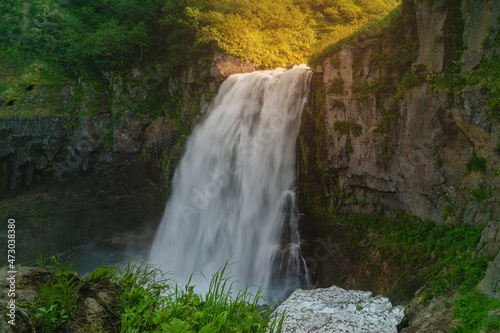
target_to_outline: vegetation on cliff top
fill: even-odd
[[[122,69],[146,59],[160,59],[167,62],[170,68],[174,68],[215,49],[220,50],[232,55],[247,58],[265,67],[291,64],[302,61],[326,41],[333,42],[354,31],[365,24],[381,17],[394,7],[399,1],[335,0],[296,1],[290,0],[259,0],[255,1],[241,0],[220,1],[206,0],[184,0],[168,1],[164,0],[130,1],[111,0],[99,1],[60,1],[38,0],[27,2],[20,0],[9,0],[0,5],[0,43],[4,48],[24,51],[31,56],[44,58],[65,66],[85,66],[103,71]]]
[[[219,51],[238,57],[246,58],[260,66],[268,68],[304,62],[312,54],[317,52],[325,45],[336,41],[368,23],[380,18],[396,5],[399,1],[337,0],[294,1],[290,0],[260,0],[256,1],[240,0],[221,1],[205,0],[143,0],[123,1],[119,0],[91,1],[10,0],[1,2],[0,9],[0,109],[15,111],[12,107],[18,100],[30,100],[34,114],[55,113],[65,113],[69,107],[60,101],[55,101],[54,96],[65,94],[75,96],[86,95],[89,84],[100,92],[92,101],[105,103],[109,88],[109,73],[128,73],[132,67],[160,66],[162,71],[174,73],[191,65],[198,65],[201,59]],[[78,77],[78,83],[71,92],[61,93],[68,82],[75,82]],[[36,96],[30,93],[42,89],[42,91]],[[100,105],[100,109],[106,110],[109,105]],[[82,103],[88,102],[81,96]]]

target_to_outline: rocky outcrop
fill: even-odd
[[[347,290],[334,286],[325,289],[306,290],[298,289],[284,302],[278,306],[272,316],[278,317],[285,313],[285,319],[282,326],[282,332],[327,332],[331,333],[366,332],[382,332],[386,333],[397,332],[397,326],[404,317],[404,308],[400,306],[393,307],[387,298],[380,296],[372,297],[370,292]]]
[[[500,300],[500,255],[497,255],[494,261],[490,262],[486,271],[485,277],[479,284],[476,289],[478,291],[484,294],[488,297],[494,297]]]
[[[120,125],[115,127],[112,133],[106,134],[106,124],[104,120],[96,117],[81,117],[75,122],[70,116],[46,116],[34,119],[22,118],[4,119],[0,124],[0,131],[5,139],[2,143],[2,154],[0,161],[2,172],[0,180],[0,196],[5,197],[29,189],[32,184],[44,184],[54,178],[62,182],[65,177],[91,174],[98,168],[141,162],[150,163],[161,166],[161,151],[176,146],[179,135],[170,120],[170,126],[158,126],[158,123],[169,123],[163,117],[151,123],[144,123],[136,120],[129,113],[120,119]],[[138,161],[141,156],[146,158],[142,161]]]
[[[11,282],[6,278],[10,278],[12,274],[7,272],[11,271],[6,265],[0,268],[1,291],[0,298],[1,309],[10,309],[8,312],[2,311],[0,318],[0,331],[7,333],[14,332],[33,332],[34,328],[27,314],[30,306],[40,291],[41,287],[45,284],[52,278],[52,274],[47,271],[42,269],[22,266],[18,266],[15,270],[18,274],[15,274],[15,288],[11,288]],[[8,308],[7,305],[12,304],[10,299],[14,299],[14,307]],[[8,324],[10,320],[14,320],[15,325]],[[13,291],[15,294],[15,298],[11,297]]]
[[[310,105],[305,113],[300,139],[301,163],[300,175],[303,200],[318,202],[325,208],[334,207],[344,213],[359,212],[370,214],[381,210],[387,214],[393,209],[406,211],[423,219],[428,218],[438,222],[462,222],[478,225],[492,224],[482,242],[489,254],[495,254],[499,247],[490,240],[497,238],[491,232],[498,229],[497,221],[500,214],[498,185],[500,158],[494,151],[500,136],[499,122],[487,105],[489,91],[480,85],[466,85],[457,91],[438,83],[436,77],[449,76],[457,54],[462,50],[462,72],[454,75],[465,77],[467,70],[480,68],[480,56],[491,57],[492,50],[480,45],[488,34],[492,36],[500,29],[495,17],[500,10],[499,2],[462,1],[462,7],[448,1],[406,1],[407,8],[404,12],[406,30],[394,45],[384,41],[385,36],[365,37],[355,45],[349,44],[327,58],[318,69],[312,89]],[[466,166],[473,159],[484,161],[485,166],[479,170]],[[404,72],[396,60],[404,57],[411,59]],[[486,195],[475,196],[471,194],[479,185]],[[308,191],[306,187],[314,188],[313,183],[326,190]],[[308,213],[316,209],[305,204],[303,208]],[[419,45],[413,56],[413,45]],[[409,79],[397,81],[403,75]]]
[[[3,309],[10,303],[11,299],[15,300],[15,309],[11,312],[5,313],[4,310],[0,316],[0,331],[5,333],[16,332],[35,332],[43,327],[36,327],[36,323],[31,321],[35,319],[30,312],[43,285],[49,285],[54,278],[53,274],[43,269],[33,267],[17,266],[15,276],[16,286],[14,299],[7,294],[9,287],[7,278],[9,269],[4,265],[0,270],[0,277],[2,285],[2,292],[0,296],[0,303]],[[66,326],[66,332],[86,332],[98,330],[113,330],[116,323],[119,319],[116,314],[119,304],[120,287],[106,279],[94,284],[80,280],[77,276],[73,278],[78,286],[77,302],[74,317]],[[14,325],[8,323],[13,319]]]
[[[259,69],[257,65],[248,60],[242,59],[238,59],[232,56],[221,53],[215,53],[210,69],[211,76],[219,80],[223,80],[229,76],[233,74],[246,73],[252,72]]]
[[[416,1],[408,0],[389,26],[371,34],[361,34],[337,45],[316,69],[311,85],[309,103],[304,113],[298,144],[300,212],[304,213],[301,222],[303,252],[314,280],[321,286],[337,285],[348,288],[382,292],[396,301],[409,300],[426,282],[417,279],[403,283],[402,279],[407,272],[401,265],[404,260],[382,248],[369,228],[351,229],[341,225],[334,225],[324,216],[358,213],[374,216],[400,216],[406,214],[440,223],[467,224],[485,227],[476,249],[479,256],[496,256],[500,248],[500,225],[499,148],[500,126],[497,107],[493,106],[492,86],[484,83],[496,80],[492,78],[485,79],[481,70],[500,55],[500,50],[491,40],[500,37],[498,16],[500,3],[492,1]],[[411,318],[409,332],[431,332],[433,328],[444,329],[448,324],[456,325],[450,309],[443,309],[437,318],[422,320],[429,313],[429,308]],[[478,288],[488,296],[494,296],[498,275],[497,259],[489,265],[485,279]],[[366,230],[366,234],[356,235],[359,230]],[[404,290],[404,296],[394,294]],[[482,79],[472,80],[478,74]],[[426,267],[412,267],[416,270]]]

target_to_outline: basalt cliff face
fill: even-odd
[[[377,38],[361,37],[355,47],[349,46],[330,56],[316,70],[310,105],[304,123],[301,141],[304,178],[317,171],[315,181],[328,187],[325,193],[319,186],[310,185],[320,197],[324,207],[336,207],[343,212],[373,212],[384,207],[405,210],[421,218],[428,218],[437,222],[458,221],[474,224],[488,224],[497,220],[500,195],[500,178],[496,173],[500,166],[500,157],[493,151],[499,140],[500,128],[496,111],[487,109],[488,91],[479,85],[466,86],[454,92],[429,82],[432,77],[446,75],[458,47],[465,49],[457,61],[462,61],[462,73],[479,68],[482,58],[491,59],[495,48],[484,49],[481,43],[486,37],[498,31],[497,16],[500,10],[500,3],[484,1],[463,1],[458,12],[444,1],[416,1],[413,8],[414,26],[406,26],[408,33],[418,44],[418,50],[408,72],[421,77],[420,81],[410,86],[395,99],[393,95],[375,87],[377,81],[391,80],[391,64],[386,69],[375,63],[377,53],[390,54],[394,50],[377,48]],[[452,48],[444,36],[448,24],[454,24],[457,19],[463,24],[461,43]],[[487,159],[484,171],[467,170],[467,163],[474,156]],[[488,197],[483,201],[474,199],[469,192],[479,184],[488,189]],[[395,112],[391,119],[386,115],[391,107],[391,103],[395,103]],[[454,210],[447,215],[443,213],[447,204]],[[326,178],[335,184],[329,190]],[[332,88],[338,81],[341,89]],[[398,82],[398,89],[406,82]],[[383,128],[385,122],[389,123],[388,128]]]
[[[498,68],[498,41],[500,3],[493,1],[407,1],[390,28],[360,34],[355,38],[342,42],[320,61],[311,84],[310,101],[304,115],[298,144],[299,186],[305,256],[317,286],[337,285],[392,295],[401,285],[401,260],[395,255],[382,253],[373,247],[378,237],[368,230],[366,234],[355,236],[342,225],[330,225],[325,218],[328,214],[349,214],[356,213],[381,216],[394,216],[403,212],[439,223],[463,223],[486,226],[477,247],[478,256],[496,255],[500,247],[500,161],[498,149],[500,130],[498,106],[493,105],[494,89],[473,77],[484,75],[484,68]],[[426,281],[420,281],[408,287],[412,294]]]
[[[498,229],[500,190],[500,158],[494,150],[499,141],[500,130],[497,109],[488,109],[489,91],[480,85],[466,85],[455,91],[433,82],[433,78],[446,76],[454,64],[460,61],[462,65],[457,77],[478,69],[483,61],[490,61],[498,47],[484,47],[486,37],[490,39],[498,32],[497,16],[500,11],[500,4],[492,1],[464,1],[453,6],[444,1],[416,1],[406,15],[414,17],[407,20],[402,36],[419,44],[406,75],[414,75],[412,84],[397,80],[393,93],[377,87],[377,83],[393,81],[395,73],[391,68],[391,64],[381,65],[375,61],[381,55],[396,55],[388,44],[380,44],[377,37],[362,37],[324,60],[322,66],[318,66],[313,80],[310,105],[305,115],[300,143],[301,182],[305,211],[314,212],[315,204],[325,208],[334,208],[347,213],[360,212],[368,214],[381,211],[388,213],[392,209],[404,210],[423,219],[427,218],[439,222],[464,222],[472,224],[488,224],[489,239],[483,252],[490,254],[497,252],[500,246],[492,232]],[[461,31],[458,42],[446,36],[452,24],[462,24]],[[467,167],[468,162],[485,158],[485,168]],[[487,192],[485,197],[474,197],[471,191],[479,186]],[[462,49],[461,57],[452,59]]]

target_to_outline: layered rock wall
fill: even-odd
[[[453,66],[460,65],[460,70],[453,77],[465,77],[482,66],[480,61],[490,61],[498,48],[485,46],[480,42],[498,33],[500,3],[488,1],[415,1],[404,15],[414,17],[406,20],[406,27],[399,44],[381,43],[385,35],[362,36],[325,59],[316,70],[316,78],[308,110],[305,114],[300,139],[300,170],[303,210],[314,215],[318,208],[307,203],[318,202],[324,210],[333,209],[346,213],[390,214],[393,209],[406,211],[423,219],[428,218],[437,222],[450,222],[488,225],[489,241],[484,241],[485,250],[483,254],[494,254],[499,248],[497,238],[500,194],[500,157],[494,150],[499,141],[500,129],[497,110],[488,107],[489,91],[479,84],[464,84],[455,91],[438,82],[440,78],[452,76]],[[419,47],[404,75],[408,75],[408,80],[395,80],[398,60],[390,55],[406,56],[393,50],[413,41]],[[466,165],[473,159],[487,162],[480,172]],[[485,196],[476,197],[471,193],[477,188],[484,190]],[[392,91],[383,90],[386,83],[397,82]]]
[[[302,252],[311,272],[313,283],[321,287],[336,285],[349,289],[359,289],[387,295],[396,303],[412,299],[427,282],[418,277],[419,270],[425,270],[425,266],[408,267],[405,263],[405,253],[387,250],[384,238],[363,225],[363,215],[354,222],[352,213],[374,216],[414,216],[439,223],[466,224],[485,227],[476,248],[478,256],[498,256],[487,268],[486,276],[476,289],[491,297],[498,297],[496,290],[500,282],[497,263],[500,246],[500,130],[498,100],[495,83],[499,79],[487,73],[498,71],[500,50],[494,40],[500,39],[499,28],[500,1],[427,1],[404,1],[405,7],[388,28],[381,28],[370,33],[363,33],[332,48],[332,52],[315,69],[308,106],[304,113],[298,142],[299,188],[301,219]],[[432,326],[436,323],[423,320],[428,311],[410,317],[411,332],[415,327]],[[440,326],[449,328],[457,322],[448,309],[438,320],[443,320]],[[331,215],[347,219],[350,224],[332,223]]]

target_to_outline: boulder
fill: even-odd
[[[296,289],[291,296],[274,311],[273,316],[280,316],[285,312],[286,318],[283,323],[282,332],[298,333],[303,332],[325,332],[334,333],[361,332],[372,333],[379,332],[383,333],[398,332],[396,327],[404,317],[404,308],[400,306],[393,307],[388,298],[381,296],[372,297],[372,292],[349,290],[345,290],[336,286],[328,288],[309,290]]]

